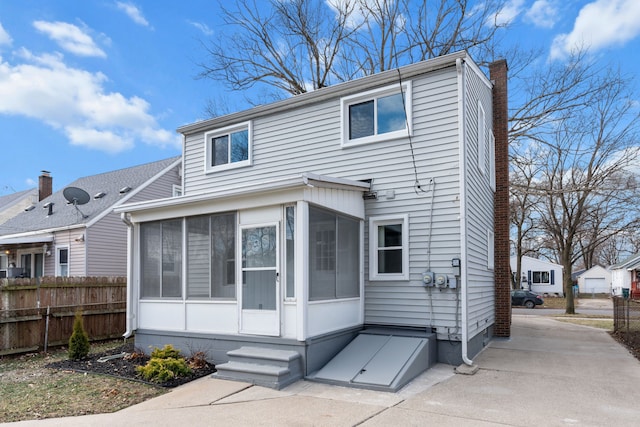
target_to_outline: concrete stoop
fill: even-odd
[[[227,363],[216,365],[217,372],[212,375],[214,378],[246,382],[265,387],[280,389],[302,378],[302,362],[300,354],[294,351],[246,346],[226,353],[229,358]]]

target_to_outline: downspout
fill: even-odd
[[[461,240],[460,238],[461,253],[460,290],[461,296],[460,300],[461,308],[461,355],[463,363],[469,366],[473,366],[473,361],[468,358],[468,311],[467,288],[467,231],[466,198],[467,191],[466,184],[466,123],[465,114],[466,110],[465,81],[465,71],[463,62],[459,57],[456,61],[456,67],[458,79],[458,108],[460,156],[460,224]]]
[[[132,284],[133,276],[132,272],[133,262],[132,263],[133,252],[131,244],[133,240],[133,224],[130,220],[125,212],[121,212],[121,220],[127,225],[127,288],[126,293],[127,297],[126,306],[126,331],[123,336],[125,340],[133,335],[133,288]]]

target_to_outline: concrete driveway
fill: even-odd
[[[474,361],[479,368],[475,375],[455,374],[452,366],[440,364],[420,376],[397,393],[375,392],[300,381],[280,391],[207,377],[178,388],[167,394],[116,413],[15,423],[9,425],[30,426],[112,426],[145,424],[157,426],[191,425],[242,426],[256,425],[329,426],[492,426],[635,426],[640,425],[640,407],[634,403],[640,381],[640,363],[603,330],[569,324],[534,315],[513,315],[512,338],[505,340],[495,339]]]

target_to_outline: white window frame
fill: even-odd
[[[250,121],[218,129],[205,133],[204,137],[205,151],[205,172],[209,173],[244,167],[252,165],[252,138],[252,122]],[[218,137],[226,135],[230,135],[235,132],[243,131],[244,130],[248,130],[248,156],[247,160],[235,162],[230,162],[222,165],[212,166],[213,148],[212,139]],[[229,147],[231,147],[231,138],[229,138]]]
[[[367,91],[366,92],[341,98],[341,144],[343,148],[348,147],[408,137],[412,134],[412,86],[411,81],[405,81],[402,85],[396,84],[380,88]],[[406,115],[405,128],[401,130],[378,134],[376,129],[375,135],[349,140],[349,106],[390,95],[400,93],[400,89],[402,89],[404,100],[404,111]],[[377,108],[374,111],[374,126],[377,126]]]
[[[172,187],[172,196],[175,197],[179,197],[183,195],[182,188],[182,186],[180,185],[173,184]]]
[[[480,100],[478,100],[477,130],[478,134],[478,166],[480,171],[483,176],[486,172],[487,139],[486,136],[486,115],[484,109]]]
[[[69,277],[70,275],[70,247],[65,245],[66,246],[56,246],[55,257],[55,266],[56,276],[59,277]],[[63,250],[67,250],[67,272],[66,276],[62,276],[60,266],[60,251]]]
[[[495,235],[493,230],[489,229],[487,231],[487,268],[490,270],[494,270],[495,264]]]
[[[404,215],[377,216],[369,218],[369,281],[378,281],[409,280],[409,217],[407,213]],[[378,273],[378,238],[377,227],[383,225],[398,224],[402,224],[402,273]]]

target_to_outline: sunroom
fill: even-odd
[[[309,174],[302,174],[274,181],[248,184],[208,193],[130,204],[116,209],[130,226],[128,332],[149,333],[158,337],[158,343],[170,341],[170,336],[179,336],[182,343],[192,336],[199,340],[222,335],[234,336],[239,345],[267,339],[302,343],[309,338],[360,326],[363,322],[364,206],[363,193],[369,189],[369,183]]]

